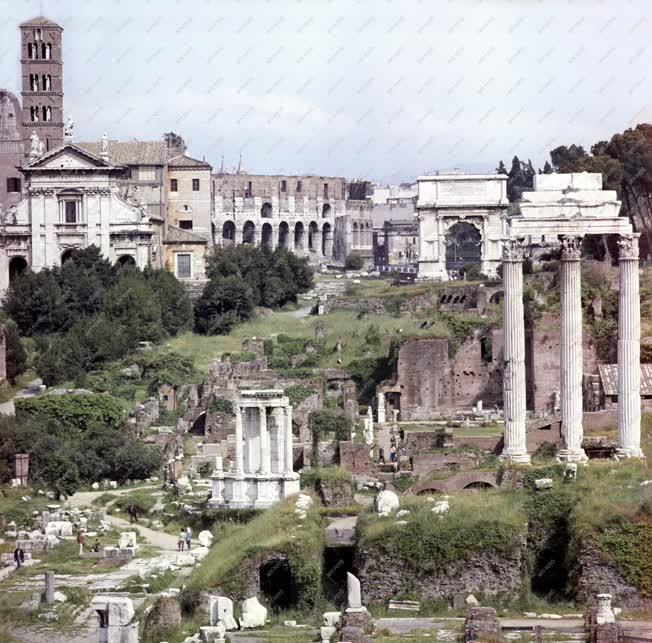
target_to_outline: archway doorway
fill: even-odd
[[[322,218],[327,218],[330,216],[331,212],[331,206],[327,203],[325,203],[322,208]]]
[[[24,257],[20,256],[15,256],[10,260],[9,265],[9,283],[11,284],[15,279],[19,275],[26,271],[28,267],[27,261]]]
[[[225,221],[222,227],[222,241],[223,245],[231,245],[235,242],[236,230],[235,223],[232,221]]]
[[[260,564],[259,571],[260,589],[263,597],[267,599],[265,602],[270,605],[274,611],[284,610],[293,608],[297,606],[298,601],[296,581],[291,571],[288,560],[284,558],[275,558]]]
[[[61,254],[61,264],[62,266],[68,261],[72,258],[74,250],[72,249],[68,249]]]
[[[254,223],[252,221],[248,221],[243,225],[242,240],[243,244],[256,244],[256,232]]]
[[[194,422],[190,430],[190,434],[194,436],[205,436],[206,412],[200,414]]]
[[[322,230],[322,255],[326,257],[330,257],[332,253],[332,229],[330,223],[324,223]]]
[[[288,250],[289,243],[290,229],[288,223],[284,221],[280,223],[279,228],[279,234],[278,245]]]
[[[478,229],[471,224],[464,222],[458,222],[451,227],[446,235],[446,271],[461,271],[471,265],[475,265],[479,266],[481,263],[481,235]]]
[[[308,248],[310,252],[316,252],[318,248],[317,238],[318,234],[318,227],[315,221],[309,223],[308,240]]]
[[[299,252],[303,252],[304,246],[304,239],[305,231],[304,226],[302,222],[297,222],[295,226],[294,233],[294,249]]]
[[[261,231],[261,237],[262,245],[272,249],[273,233],[272,227],[270,223],[263,223]]]
[[[129,255],[122,255],[117,262],[120,266],[124,268],[129,267],[136,267],[136,262],[133,256]]]
[[[261,208],[261,217],[264,218],[271,218],[272,216],[273,208],[272,210],[272,205],[269,203],[264,203],[262,207]]]

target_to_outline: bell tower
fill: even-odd
[[[34,130],[42,142],[45,151],[52,150],[64,143],[63,127],[62,42],[62,27],[47,18],[40,16],[19,25],[21,33],[21,58],[23,107],[22,112],[23,136],[25,157],[30,154],[30,136]]]

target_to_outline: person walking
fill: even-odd
[[[17,546],[14,551],[14,559],[16,566],[17,569],[20,569],[24,562],[24,550],[19,546]]]
[[[85,539],[83,533],[80,531],[78,531],[77,536],[77,542],[79,546],[79,556],[81,557],[83,554]]]
[[[385,458],[384,449],[381,445],[378,450],[378,463],[381,464],[385,464]]]
[[[185,536],[185,532],[182,528],[179,535],[178,546],[178,551],[182,551],[184,550]]]
[[[190,550],[191,549],[192,531],[190,527],[186,527],[185,537],[186,545],[188,550]]]

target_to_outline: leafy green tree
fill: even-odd
[[[356,252],[351,252],[345,259],[345,268],[348,270],[360,270],[363,268],[364,262],[363,258]]]
[[[5,325],[6,366],[6,375],[8,380],[13,384],[18,376],[27,370],[27,354],[21,342],[14,322],[10,322]]]
[[[547,160],[544,165],[543,174],[552,174],[553,172],[553,170],[551,165]]]
[[[234,325],[250,318],[254,309],[254,301],[252,289],[241,276],[232,275],[211,280],[206,286],[202,295],[195,304],[195,327],[198,332],[204,334],[224,334],[229,332]]]
[[[508,173],[504,163],[502,160],[500,160],[498,166],[495,170],[497,174],[502,174],[507,175]]]
[[[152,289],[160,305],[161,311],[161,323],[166,333],[172,336],[184,331],[191,330],[193,323],[193,314],[192,303],[187,290],[179,280],[170,272],[166,270],[156,270],[147,267],[143,272],[147,286]]]

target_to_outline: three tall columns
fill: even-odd
[[[583,432],[583,370],[581,286],[580,258],[582,237],[561,235],[560,290],[561,318],[560,364],[561,428],[561,447],[558,455],[561,461],[587,461],[587,456],[582,448]],[[640,311],[638,234],[627,234],[620,237],[620,272],[618,342],[618,455],[625,457],[643,457],[640,442],[641,403],[640,398]],[[505,241],[503,247],[504,315],[504,446],[500,459],[524,464],[530,461],[526,445],[525,340],[523,298],[523,242],[519,239]]]

